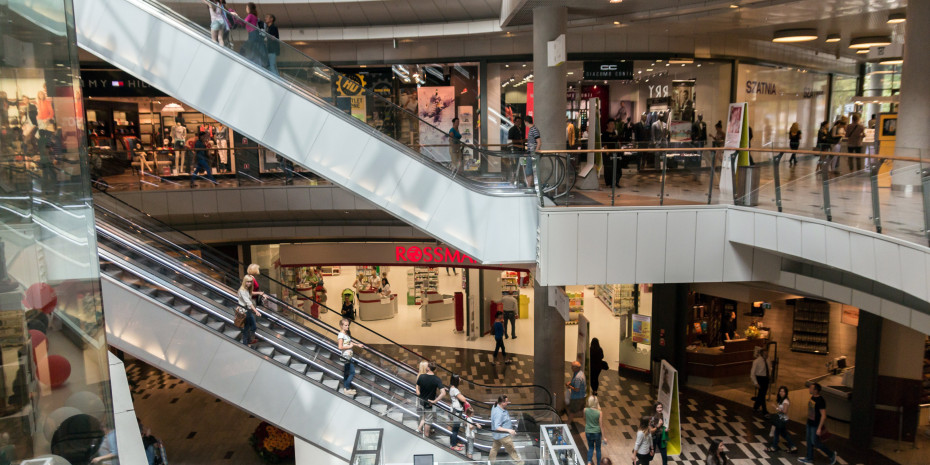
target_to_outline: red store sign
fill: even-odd
[[[431,263],[456,264],[463,264],[466,260],[471,264],[476,264],[477,261],[457,250],[446,247],[437,246],[435,247],[422,247],[413,245],[408,247],[400,246],[395,246],[395,261],[400,262]]]

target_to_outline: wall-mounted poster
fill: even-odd
[[[448,133],[452,126],[452,119],[456,117],[454,94],[454,87],[450,86],[443,87],[419,87],[418,92],[418,117],[429,124],[419,124],[421,152],[430,156],[438,162],[451,162],[448,146]]]
[[[631,123],[635,122],[633,117],[635,108],[635,103],[630,100],[622,100],[618,101],[610,101],[610,117],[619,122],[625,122],[629,119]]]
[[[685,121],[672,121],[669,126],[670,136],[670,142],[691,142],[691,133],[692,123]]]
[[[458,116],[460,120],[459,130],[462,135],[462,142],[467,145],[463,150],[463,159],[465,171],[477,171],[480,166],[480,159],[469,146],[474,144],[474,113],[473,106],[461,106],[458,110]]]
[[[635,343],[640,343],[648,345],[651,345],[651,316],[638,314],[631,314],[632,322],[632,341]]]
[[[685,81],[673,81],[672,85],[671,106],[671,119],[674,121],[682,121],[693,122],[695,114],[695,102],[694,87],[695,83],[692,79]]]

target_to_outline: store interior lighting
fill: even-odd
[[[776,31],[772,40],[773,42],[780,43],[790,43],[810,41],[817,39],[817,31],[814,29],[788,29]]]
[[[887,58],[880,61],[879,64],[884,65],[898,65],[903,64],[903,58],[901,57],[895,57],[893,58]]]
[[[887,22],[889,24],[896,24],[903,23],[906,21],[906,17],[905,13],[893,13],[889,15]]]
[[[869,49],[867,48],[857,49],[856,52],[858,54],[865,54],[869,53]]]
[[[611,4],[612,3],[621,3],[624,1],[622,0],[609,0]]]
[[[835,34],[830,34],[826,36],[825,42],[829,43],[833,43],[838,42],[842,39],[840,34],[833,33]]]
[[[868,36],[866,37],[853,38],[850,42],[849,48],[854,49],[867,49],[872,47],[885,46],[889,45],[893,42],[889,36]]]

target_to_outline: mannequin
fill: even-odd
[[[703,147],[706,145],[707,137],[707,126],[703,119],[703,114],[699,113],[697,116],[697,120],[692,124],[691,133],[691,137],[694,147]]]
[[[181,167],[185,165],[187,130],[185,126],[179,121],[176,118],[176,124],[171,130],[171,136],[175,152],[175,158],[176,170],[179,174],[181,171]]]

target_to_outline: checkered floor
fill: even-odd
[[[668,458],[673,464],[704,465],[710,438],[723,440],[733,464],[796,464],[798,456],[783,452],[772,454],[765,452],[769,427],[746,406],[712,396],[703,392],[684,389],[680,397],[682,455]],[[651,412],[654,399],[647,382],[620,375],[614,370],[603,372],[600,378],[600,399],[604,417],[605,436],[608,442],[602,448],[603,455],[611,457],[615,464],[630,463],[637,419]],[[223,415],[238,415],[254,423],[258,420],[172,376],[140,362],[126,363],[128,376],[139,412],[146,417],[159,416],[165,404],[190,403],[189,397],[200,396],[195,403],[200,417]],[[415,346],[411,349],[477,382],[493,385],[533,384],[533,356],[512,355],[513,364],[493,364],[490,352],[466,349]],[[892,465],[896,463],[876,453],[855,451],[842,437],[828,441],[828,446],[838,451],[840,464]],[[234,446],[217,438],[198,437],[197,446],[198,453],[215,447],[216,457],[231,458]],[[790,430],[793,439],[803,453],[805,447],[802,424],[792,424]],[[176,454],[172,454],[172,464],[196,463]],[[574,436],[582,453],[586,453],[584,434]],[[468,394],[481,398],[491,395],[491,390],[484,393],[474,387]],[[815,463],[828,463],[828,459],[817,451]],[[237,451],[236,456],[241,460],[247,458]],[[565,369],[567,380],[570,369],[567,363]],[[660,464],[662,459],[656,458],[653,463]],[[579,422],[578,431],[584,430]]]

